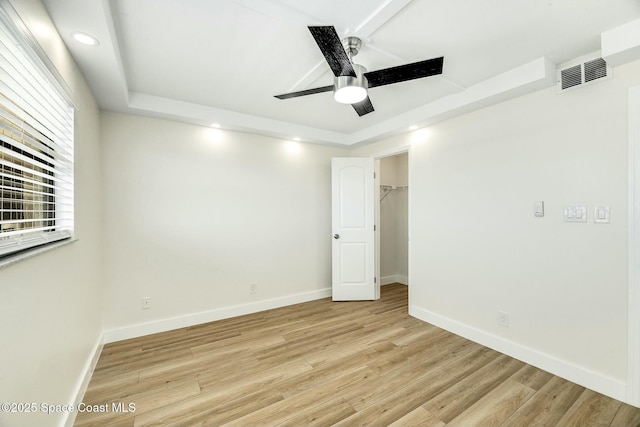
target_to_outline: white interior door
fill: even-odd
[[[332,158],[332,167],[332,297],[334,301],[357,300],[376,300],[374,232],[374,163],[372,158]]]

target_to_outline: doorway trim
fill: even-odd
[[[629,159],[628,182],[628,225],[629,229],[628,236],[628,352],[627,391],[626,396],[627,402],[640,408],[640,85],[629,88],[628,103],[628,155]]]
[[[370,157],[372,157],[374,161],[375,178],[374,183],[374,196],[375,204],[374,221],[376,225],[375,234],[375,266],[376,288],[376,299],[380,298],[381,277],[380,264],[381,266],[380,253],[380,174],[380,160],[387,157],[391,157],[406,153],[408,157],[407,173],[408,177],[408,216],[407,220],[408,226],[408,272],[407,272],[409,291],[409,302],[411,298],[410,286],[411,276],[411,199],[411,145],[403,145],[373,153]]]

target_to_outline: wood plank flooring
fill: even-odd
[[[74,426],[387,426],[640,426],[640,410],[604,396],[411,317],[407,313],[407,286],[395,284],[382,287],[382,299],[371,302],[335,302],[325,299],[105,345],[83,401],[88,407],[109,412],[83,412],[78,414]],[[116,412],[113,403],[136,406],[134,412]]]

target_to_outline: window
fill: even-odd
[[[0,258],[73,236],[73,133],[74,107],[64,88],[58,75],[52,73],[52,67],[9,4],[4,0],[0,0]]]

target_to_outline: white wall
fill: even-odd
[[[408,155],[405,153],[380,159],[380,184],[397,187],[383,197],[381,195],[380,208],[380,250],[381,284],[398,283],[408,284],[408,189],[402,187],[408,187]]]
[[[412,314],[538,365],[595,389],[624,400],[627,363],[627,88],[640,83],[640,62],[615,68],[614,78],[560,94],[551,88],[461,116],[418,131],[355,150],[353,155],[365,155],[411,144],[410,187],[410,291]],[[562,206],[582,201],[589,206],[589,223],[563,223]],[[611,206],[611,224],[594,224],[592,209],[598,204]],[[537,199],[545,201],[545,218],[534,218],[532,206]],[[509,312],[510,327],[497,326],[497,311]]]
[[[410,297],[411,313],[621,399],[617,393],[626,379],[627,324],[627,89],[640,83],[640,62],[615,68],[613,79],[559,95],[548,89],[434,125],[423,130],[350,151],[205,128],[161,120],[98,112],[93,98],[59,38],[39,31],[37,36],[71,86],[79,102],[76,123],[76,242],[0,269],[0,315],[5,326],[0,361],[0,401],[71,403],[105,329],[108,338],[116,339],[327,295],[330,283],[330,157],[367,154],[411,144],[410,186],[411,208]],[[610,225],[582,224],[562,223],[562,206],[576,202],[611,206]],[[67,414],[37,415],[0,414],[0,425],[60,425]],[[53,28],[39,1],[13,0],[28,25]],[[546,217],[533,218],[533,201],[545,200]],[[497,310],[509,312],[510,327],[496,325]],[[141,297],[152,297],[152,309],[141,310]],[[249,294],[249,283],[257,283],[257,294]]]
[[[109,113],[102,113],[102,159],[105,200],[104,235],[105,247],[104,323],[108,341],[209,320],[294,302],[330,295],[330,161],[331,157],[349,155],[346,150],[207,128],[175,122]],[[152,308],[143,311],[141,304],[142,297],[152,297]],[[250,283],[258,284],[257,294],[249,294]]]
[[[38,30],[32,31],[74,92],[78,102],[75,121],[75,168],[76,234],[78,241],[5,267],[0,268],[0,321],[3,333],[0,355],[0,402],[31,402],[57,404],[72,404],[101,336],[100,291],[102,280],[100,217],[101,204],[99,150],[99,116],[95,102],[76,66],[58,36],[40,2],[31,0],[11,0],[27,25]],[[47,415],[39,412],[34,414],[20,414],[0,413],[0,426],[51,426],[64,424],[67,413]]]

